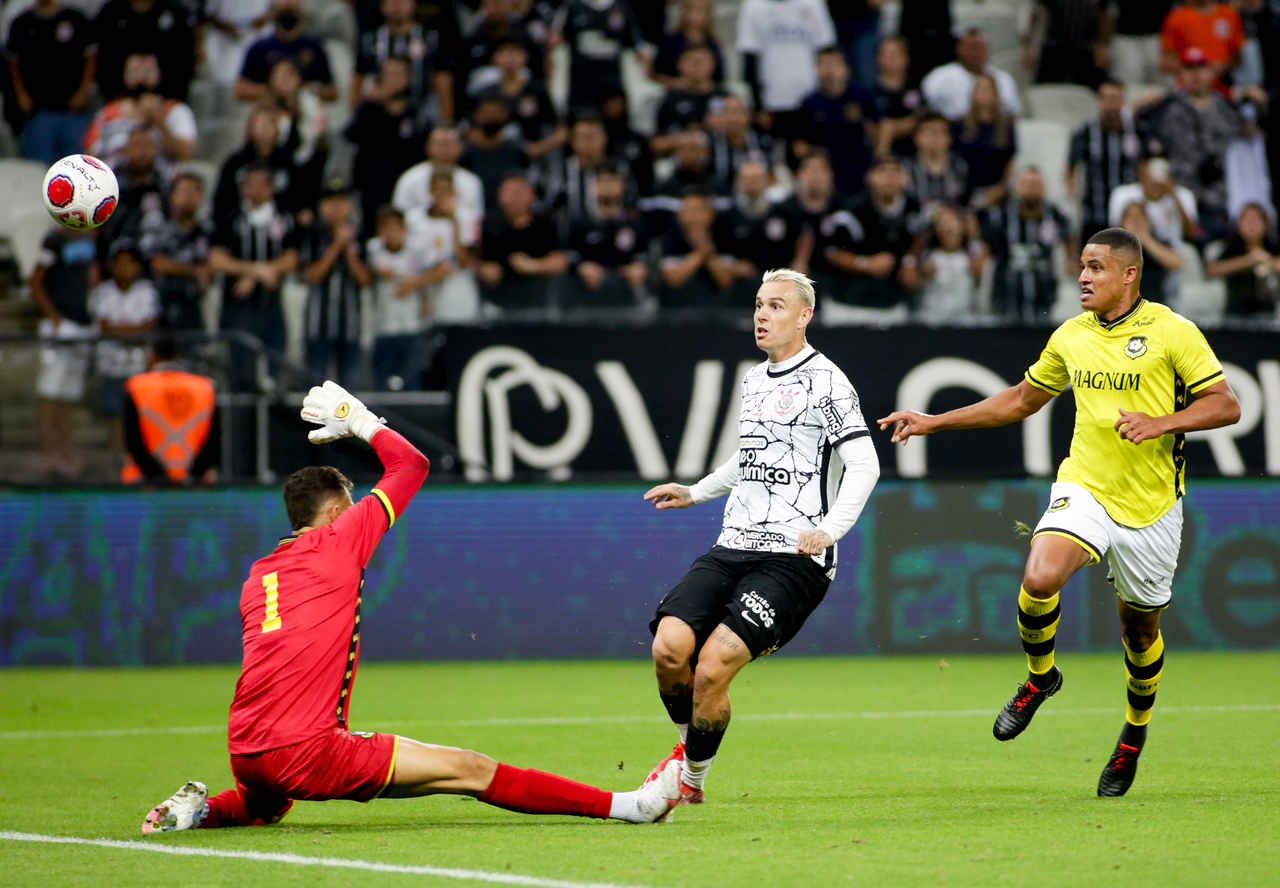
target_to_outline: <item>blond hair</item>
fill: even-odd
[[[813,280],[803,273],[787,268],[766,270],[762,276],[762,284],[778,281],[790,283],[798,296],[811,308],[815,308],[816,298]]]

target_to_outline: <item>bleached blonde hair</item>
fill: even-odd
[[[762,284],[778,281],[791,283],[795,292],[810,308],[815,308],[816,298],[813,280],[804,274],[789,268],[766,270],[762,276]]]

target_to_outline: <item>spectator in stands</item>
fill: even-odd
[[[162,225],[169,188],[167,176],[158,163],[157,141],[148,127],[138,126],[133,129],[128,136],[115,169],[120,194],[116,210],[102,228],[99,235],[100,249],[105,255],[117,239],[127,238],[136,242],[147,229]]]
[[[1209,239],[1225,237],[1228,230],[1225,166],[1227,147],[1232,140],[1243,134],[1244,121],[1234,106],[1213,88],[1215,73],[1203,50],[1193,47],[1184,51],[1179,87],[1153,112],[1152,130],[1167,152],[1173,180],[1190,188],[1195,195],[1199,213],[1199,221]]]
[[[990,50],[982,30],[970,27],[956,39],[956,60],[933,70],[922,80],[921,89],[929,107],[953,121],[961,120],[970,111],[977,79],[984,76],[991,79],[996,89],[1000,107],[1006,116],[1015,117],[1022,113],[1016,83],[1011,75],[989,63]]]
[[[763,159],[747,159],[738,166],[732,205],[716,215],[714,240],[724,256],[732,258],[734,298],[738,302],[754,294],[763,271],[774,268],[793,267],[807,260],[808,248],[801,252],[801,240],[813,237],[805,229],[804,219],[789,202],[776,203],[769,198],[772,175]]]
[[[91,154],[106,160],[114,166],[121,162],[124,145],[133,129],[139,126],[147,127],[158,141],[159,154],[168,164],[189,160],[194,154],[197,137],[197,122],[192,110],[185,102],[165,98],[158,92],[162,77],[157,58],[151,53],[133,53],[126,58],[123,79],[123,93],[116,99],[106,104],[94,117],[84,137],[84,148]]]
[[[620,159],[629,167],[631,183],[640,196],[651,194],[654,182],[654,167],[648,139],[631,128],[627,94],[622,89],[613,89],[604,96],[600,109],[605,124],[610,156]]]
[[[454,119],[452,57],[456,45],[445,44],[439,31],[428,29],[415,20],[415,0],[380,0],[383,23],[374,30],[360,36],[348,100],[354,109],[365,96],[366,77],[380,76],[383,63],[389,58],[395,57],[407,60],[409,67],[407,98],[416,109],[431,102],[438,120],[449,123]],[[369,97],[375,101],[381,98],[376,88]]]
[[[525,154],[532,160],[537,161],[566,144],[567,128],[561,122],[547,90],[542,82],[535,78],[528,65],[528,50],[524,41],[509,37],[498,42],[494,50],[494,63],[498,77],[497,81],[479,92],[479,97],[499,99],[507,105],[509,119],[519,125]]]
[[[685,50],[692,46],[706,47],[713,57],[712,80],[718,85],[724,82],[724,67],[722,51],[715,33],[714,10],[711,0],[682,0],[677,28],[664,36],[658,45],[652,68],[653,79],[668,90],[682,88],[684,75],[679,72],[678,63]]]
[[[973,195],[971,201],[975,208],[984,208],[997,204],[1005,198],[1014,156],[1017,152],[1016,132],[1013,120],[1002,106],[997,91],[996,80],[982,73],[974,78],[972,99],[968,110],[953,126],[952,150],[966,162],[969,177],[968,186]]]
[[[291,150],[293,195],[298,199],[298,209],[310,209],[314,202],[314,196],[320,190],[328,155],[328,121],[320,100],[311,90],[305,89],[301,71],[293,59],[281,57],[271,65],[264,102],[279,110],[278,124],[280,128],[278,139]]]
[[[882,155],[891,152],[900,156],[907,156],[914,150],[913,134],[922,114],[927,108],[919,88],[912,86],[908,76],[911,62],[907,43],[902,37],[886,36],[881,40],[877,52],[877,75],[872,88],[876,103],[876,115],[879,121],[878,127],[876,153]]]
[[[712,163],[714,179],[719,182],[733,182],[736,172],[745,162],[758,161],[769,164],[774,154],[772,139],[752,126],[750,108],[740,96],[730,93],[712,104],[705,124],[711,139]]]
[[[1008,200],[989,209],[983,220],[983,238],[990,247],[996,263],[992,298],[994,311],[1008,320],[1026,323],[1046,323],[1056,299],[1058,280],[1063,267],[1055,264],[1060,249],[1064,250],[1066,274],[1074,278],[1078,268],[1078,247],[1064,212],[1046,199],[1044,178],[1038,169],[1029,166],[1019,173],[1013,194]]]
[[[1161,77],[1161,58],[1160,35],[1164,21],[1173,5],[1174,0],[1113,0],[1115,11],[1114,33],[1110,58],[1110,74],[1117,82],[1129,84],[1155,84]]]
[[[87,107],[97,65],[96,36],[84,15],[76,9],[64,7],[58,0],[37,0],[33,7],[16,16],[10,26],[6,47],[12,96],[23,119],[19,136],[20,156],[49,165],[66,155],[78,152],[89,121]]]
[[[1034,78],[1036,83],[1075,83],[1094,88],[1102,81],[1109,61],[1109,45],[1114,24],[1113,0],[1038,0],[1032,8],[1031,23],[1023,45],[1023,66]]]
[[[1275,236],[1269,213],[1260,204],[1249,204],[1244,207],[1237,218],[1235,230],[1230,236],[1220,257],[1206,266],[1205,275],[1209,277],[1225,277],[1227,295],[1225,316],[1234,320],[1270,320],[1276,318],[1276,309],[1280,301],[1280,243]]]
[[[856,235],[856,221],[846,202],[834,189],[834,178],[830,162],[824,151],[814,150],[800,162],[794,173],[794,195],[778,204],[778,210],[785,216],[797,220],[803,232],[797,240],[796,261],[792,267],[807,272],[825,294],[837,301],[847,298],[844,292],[848,285],[848,273],[832,264],[831,257],[836,249],[851,249]]]
[[[714,240],[715,211],[708,193],[691,189],[682,196],[675,224],[669,227],[660,242],[659,287],[658,300],[663,311],[688,311],[703,319],[711,319],[733,310],[734,258],[721,255]]]
[[[551,179],[547,204],[563,214],[566,224],[590,215],[592,198],[596,190],[598,175],[607,169],[607,136],[602,119],[590,112],[580,116],[573,122],[570,139],[570,152],[557,172]]]
[[[411,64],[407,59],[392,55],[382,62],[377,85],[357,107],[343,134],[357,148],[351,169],[353,184],[361,196],[361,223],[366,234],[372,234],[378,209],[391,202],[397,179],[419,160],[426,137],[425,122],[420,112],[408,99]]]
[[[497,201],[501,213],[486,221],[481,243],[481,259],[477,271],[483,298],[490,308],[503,313],[531,312],[544,316],[551,308],[551,279],[563,275],[568,268],[568,258],[552,218],[536,211],[533,186],[523,173],[514,173],[503,178],[498,193]]]
[[[1132,114],[1125,106],[1125,88],[1123,84],[1105,79],[1097,88],[1098,118],[1077,128],[1071,139],[1065,176],[1066,194],[1074,200],[1078,195],[1082,202],[1080,242],[1085,244],[1093,234],[1109,226],[1108,201],[1113,190],[1124,183],[1136,181],[1138,160],[1141,152],[1141,140]]]
[[[886,324],[906,321],[909,308],[908,296],[919,287],[919,255],[926,221],[921,217],[919,203],[906,191],[907,177],[901,161],[891,155],[877,159],[866,175],[866,192],[852,204],[853,221],[849,225],[854,244],[847,246],[836,244],[827,249],[827,261],[850,277],[837,302],[827,314],[829,322]]]
[[[525,43],[533,71],[544,72],[545,59],[535,51],[537,44],[521,23],[521,16],[515,12],[513,0],[483,0],[479,13],[473,21],[463,41],[455,81],[455,94],[464,96],[478,90],[496,77],[498,73],[492,69],[495,51],[499,43],[514,39]]]
[[[322,41],[304,30],[304,16],[301,0],[273,0],[273,26],[270,34],[254,42],[247,51],[235,88],[236,99],[247,102],[258,102],[268,94],[268,80],[275,63],[282,59],[291,59],[297,66],[305,86],[326,102],[334,101],[339,95],[333,79],[328,56]]]
[[[1209,78],[1213,84],[1239,64],[1241,51],[1245,41],[1245,34],[1239,13],[1231,4],[1214,0],[1186,0],[1183,4],[1172,9],[1165,18],[1161,31],[1161,68],[1168,73],[1177,74],[1186,64],[1186,53],[1194,48],[1200,51],[1213,76]]]
[[[845,57],[851,72],[852,82],[861,89],[867,89],[875,79],[877,45],[881,29],[880,12],[885,0],[827,0],[827,6],[836,32],[838,45]]]
[[[915,156],[906,163],[909,191],[919,203],[925,216],[931,216],[935,210],[944,205],[967,206],[971,196],[968,167],[965,161],[951,151],[951,127],[945,118],[931,111],[922,117],[916,131],[914,139],[916,150]]]
[[[103,99],[110,100],[122,94],[126,57],[135,53],[155,55],[163,76],[159,91],[166,97],[186,100],[196,61],[195,37],[188,15],[176,0],[107,0],[95,18],[92,32],[98,44],[98,83]]]
[[[955,57],[956,42],[953,31],[953,21],[951,13],[951,0],[900,0],[899,33],[905,42],[910,63],[909,82],[912,86],[919,85],[928,73],[952,61]]]
[[[42,316],[37,327],[41,344],[36,382],[38,436],[40,452],[39,474],[50,473],[70,478],[78,475],[83,468],[83,461],[75,445],[72,429],[74,407],[83,400],[88,369],[90,345],[85,341],[94,334],[88,303],[89,293],[97,278],[95,231],[73,232],[56,225],[45,235],[29,279],[30,293]]]
[[[144,277],[144,261],[138,243],[123,237],[111,246],[107,263],[108,277],[94,287],[89,300],[89,313],[103,339],[96,345],[95,366],[99,379],[99,411],[112,420],[118,420],[124,407],[124,384],[129,377],[146,370],[147,353],[144,346],[130,342],[155,327],[159,312],[159,300],[153,283]],[[118,463],[112,471],[117,474],[124,458],[123,429],[118,421],[110,424],[113,452]]]
[[[272,173],[272,189],[276,206],[287,213],[297,212],[305,198],[301,190],[302,178],[293,161],[293,147],[280,141],[280,112],[276,109],[262,104],[251,109],[245,123],[244,144],[223,161],[216,184],[213,200],[213,219],[216,226],[240,211],[244,173],[250,165],[265,165]]]
[[[205,326],[201,311],[201,303],[213,277],[208,258],[213,236],[212,226],[200,216],[204,195],[204,182],[196,173],[183,171],[175,175],[170,187],[167,216],[161,224],[144,229],[141,245],[153,273],[160,300],[159,326],[170,331],[202,330]]]
[[[404,213],[393,206],[383,206],[377,213],[376,236],[367,242],[368,267],[374,278],[375,335],[372,355],[373,383],[375,387],[396,390],[418,387],[422,364],[416,360],[417,346],[428,315],[427,276],[430,270],[430,256],[425,250],[410,244]],[[439,174],[445,181],[449,181],[447,175]]]
[[[458,221],[457,200],[453,176],[447,172],[434,172],[429,183],[431,202],[425,213],[415,213],[407,218],[411,241],[428,259],[428,293],[431,318],[437,323],[463,324],[476,322],[480,315],[479,294],[472,265],[472,254],[478,245],[479,233],[468,233]]]
[[[429,134],[426,145],[427,159],[402,173],[395,186],[392,203],[404,212],[411,227],[416,213],[425,214],[431,204],[430,179],[435,172],[446,172],[452,176],[457,205],[457,217],[464,243],[474,243],[478,241],[485,214],[484,186],[479,177],[458,165],[463,150],[462,141],[456,129],[447,125],[437,125]]]
[[[352,384],[359,369],[361,320],[361,289],[373,281],[362,254],[362,245],[358,236],[355,201],[348,184],[338,175],[325,182],[317,206],[317,221],[299,232],[299,262],[308,291],[304,314],[304,331],[306,362],[312,378],[329,378]]]
[[[570,227],[569,245],[573,255],[572,265],[573,279],[567,295],[567,306],[574,308],[635,308],[644,295],[647,272],[645,253],[648,244],[641,221],[626,203],[627,184],[624,170],[614,165],[601,169],[594,180],[587,212],[574,218]]]
[[[816,52],[836,43],[836,33],[824,0],[745,0],[741,7],[738,23],[738,50],[742,55],[743,77],[750,86],[759,124],[779,141],[789,140],[797,134],[801,120],[799,109],[802,102],[817,86]]]
[[[477,102],[471,117],[471,124],[467,133],[467,147],[458,163],[477,175],[484,185],[484,199],[487,205],[496,202],[498,190],[506,174],[513,170],[523,170],[528,162],[519,139],[519,128],[511,124],[506,103],[496,97],[485,97]]]
[[[681,133],[692,126],[701,126],[708,113],[713,101],[723,98],[724,94],[716,85],[712,77],[714,69],[714,57],[706,46],[692,46],[685,49],[679,60],[681,84],[668,90],[659,107],[657,121],[657,133],[652,142],[653,154],[665,155],[673,151]]]
[[[1176,248],[1187,241],[1196,240],[1200,237],[1196,199],[1191,190],[1181,185],[1176,185],[1171,178],[1169,161],[1163,155],[1157,143],[1147,145],[1147,153],[1142,156],[1137,165],[1137,181],[1121,185],[1113,190],[1108,201],[1108,221],[1110,225],[1120,225],[1125,207],[1137,201],[1143,204],[1154,235],[1159,240]]]
[[[148,359],[148,370],[126,379],[122,401],[122,436],[126,445],[127,457],[120,477],[122,482],[157,484],[209,483],[220,458],[220,426],[212,378],[185,371],[178,361],[177,343],[168,335],[153,342]]]
[[[969,323],[987,313],[980,297],[982,277],[989,251],[980,238],[972,237],[963,210],[942,204],[933,211],[930,243],[923,254],[921,262],[921,287],[915,318],[918,322],[933,325]]]
[[[197,34],[197,42],[203,36],[203,74],[218,84],[233,87],[239,74],[244,57],[261,30],[271,22],[273,12],[270,0],[205,0],[201,5],[201,26]]]
[[[1171,244],[1161,241],[1154,233],[1143,202],[1134,200],[1125,207],[1121,216],[1120,225],[1138,237],[1142,247],[1144,263],[1140,287],[1143,297],[1177,307],[1179,292],[1177,272],[1182,268],[1183,260]]]
[[[569,53],[569,108],[571,112],[598,106],[603,97],[623,86],[621,64],[622,52],[628,48],[638,52],[642,66],[648,67],[649,60],[631,4],[626,0],[565,0],[552,27],[550,47],[566,43]]]
[[[265,164],[255,163],[244,169],[240,185],[242,201],[235,214],[217,222],[214,241],[210,251],[210,268],[224,278],[219,326],[222,331],[239,331],[255,337],[270,351],[280,353],[285,345],[285,328],[281,292],[284,276],[296,271],[299,263],[298,234],[290,215],[276,207],[273,170]],[[232,344],[231,355],[232,378],[238,390],[253,387],[258,381],[256,351],[237,342]]]
[[[675,167],[669,176],[654,186],[655,194],[669,196],[683,196],[690,188],[716,194],[727,193],[731,186],[731,182],[717,181],[711,159],[710,139],[704,130],[692,128],[679,135],[675,150]]]
[[[858,190],[864,180],[874,154],[878,113],[875,97],[868,90],[851,84],[849,66],[842,48],[834,46],[821,49],[817,55],[817,89],[804,98],[800,106],[801,117],[793,147],[794,153],[801,158],[814,146],[824,148],[833,164],[837,190],[850,194]]]

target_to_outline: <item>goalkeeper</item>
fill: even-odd
[[[679,762],[666,770],[657,781],[632,792],[612,793],[546,772],[516,768],[473,751],[429,744],[391,734],[354,732],[348,729],[348,710],[359,659],[363,571],[377,544],[424,482],[430,466],[426,457],[340,386],[327,380],[322,387],[313,387],[303,402],[302,419],[320,426],[308,435],[316,445],[354,435],[372,444],[385,471],[372,493],[353,504],[351,482],[333,466],[306,467],[293,473],[284,484],[284,500],[292,530],[270,554],[254,563],[241,592],[243,663],[229,715],[228,748],[236,786],[209,798],[204,783],[191,780],[145,816],[142,833],[277,823],[297,800],[345,799],[366,802],[378,797],[413,797],[441,793],[469,795],[496,806],[523,813],[564,814],[645,823],[663,818],[678,800]]]

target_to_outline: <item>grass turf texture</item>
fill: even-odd
[[[776,657],[748,667],[734,685],[735,718],[709,778],[707,805],[678,809],[671,823],[641,827],[563,817],[526,817],[455,797],[299,804],[279,826],[172,834],[145,841],[220,849],[289,853],[634,885],[1025,884],[1107,883],[1181,885],[1268,883],[1280,848],[1273,816],[1280,806],[1280,653],[1170,653],[1146,752],[1128,798],[1099,801],[1095,783],[1123,722],[1124,673],[1118,648],[1114,656],[1061,655],[1067,683],[1020,739],[998,744],[990,724],[1023,672],[1021,656],[815,659]],[[137,841],[143,813],[188,778],[204,779],[214,793],[230,783],[223,724],[236,673],[231,667],[135,670],[15,669],[4,672],[6,693],[0,701],[0,830]],[[353,728],[391,730],[417,739],[475,748],[517,765],[552,770],[611,789],[632,789],[674,740],[644,662],[597,662],[364,664],[355,689]],[[1,842],[7,885],[165,884],[236,885],[464,884],[450,879],[238,860],[178,857],[106,848]],[[105,733],[175,727],[206,728],[188,733]]]

